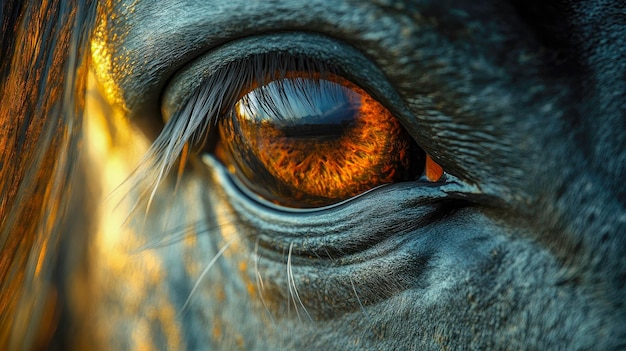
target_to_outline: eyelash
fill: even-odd
[[[149,211],[153,199],[162,180],[167,177],[178,161],[178,182],[181,178],[190,154],[202,153],[212,141],[209,137],[220,118],[224,115],[245,92],[246,88],[284,75],[290,71],[297,70],[321,74],[336,73],[334,69],[316,60],[279,53],[260,55],[253,55],[243,60],[228,64],[206,79],[172,115],[166,122],[164,128],[152,144],[144,157],[122,187],[146,189],[141,195],[131,212],[131,216],[143,208],[139,203],[145,203],[145,210]]]
[[[147,182],[153,190],[149,196],[148,203],[150,203],[160,182],[172,169],[178,160],[179,178],[186,163],[190,151],[201,152],[211,145],[212,141],[209,137],[212,132],[212,128],[224,114],[228,112],[240,97],[253,86],[285,77],[289,72],[298,71],[318,75],[322,77],[327,74],[342,74],[337,69],[317,60],[280,53],[272,53],[263,55],[254,55],[240,61],[226,65],[206,80],[172,116],[167,122],[134,175],[136,176],[131,186],[137,185],[141,182]]]

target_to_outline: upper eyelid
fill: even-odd
[[[246,38],[226,44],[209,52],[190,63],[174,75],[164,90],[161,101],[161,108],[163,117],[166,121],[184,105],[189,96],[216,75],[228,69],[229,65],[235,64],[254,56],[268,56],[272,54],[279,54],[303,57],[322,63],[326,67],[332,67],[338,70],[338,73],[361,87],[402,119],[402,115],[408,116],[409,112],[404,106],[402,101],[382,72],[376,65],[351,46],[322,35],[309,33],[287,32]]]
[[[401,45],[402,20],[407,14],[393,14],[394,21],[386,21],[380,14],[380,6],[366,2],[356,4],[351,1],[330,2],[323,0],[317,0],[310,2],[303,2],[294,9],[293,3],[288,1],[259,2],[254,6],[243,3],[225,1],[216,6],[210,2],[196,1],[179,2],[168,1],[156,11],[149,3],[140,2],[133,6],[132,16],[127,14],[128,8],[119,1],[108,2],[100,9],[107,14],[108,21],[99,21],[92,47],[101,47],[102,60],[93,60],[100,81],[110,80],[120,93],[118,97],[126,107],[128,119],[139,120],[152,118],[158,113],[159,99],[164,84],[185,65],[219,46],[255,33],[275,33],[300,30],[310,33],[315,32],[337,37],[349,42],[355,42],[360,50],[377,51],[379,40],[364,36],[376,27],[377,33],[386,34],[388,38],[399,38],[394,43]],[[141,26],[132,26],[131,18],[150,18]],[[365,23],[365,18],[374,20],[377,24]],[[116,65],[122,63],[123,67],[116,69]]]

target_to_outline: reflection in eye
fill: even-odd
[[[244,185],[264,198],[281,206],[301,208],[321,207],[345,200],[383,184],[414,180],[422,176],[429,181],[438,181],[443,175],[442,169],[419,148],[393,115],[365,91],[348,81],[335,75],[329,75],[322,78],[301,74],[291,74],[253,89],[243,96],[220,122],[219,131],[221,140],[216,149],[216,154]]]

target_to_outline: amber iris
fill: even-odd
[[[229,115],[222,119],[219,126],[221,142],[218,146],[217,155],[243,183],[247,187],[265,199],[282,206],[301,208],[319,207],[339,202],[357,195],[383,184],[417,179],[423,174],[426,157],[394,116],[371,96],[359,87],[337,76],[332,76],[325,79],[309,77],[293,77],[276,80],[252,89],[237,102]]]

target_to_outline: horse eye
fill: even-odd
[[[291,74],[284,77],[250,89],[220,121],[218,126],[220,137],[215,154],[240,181],[246,187],[267,200],[281,206],[296,208],[310,208],[326,206],[348,199],[381,185],[423,178],[432,182],[438,181],[443,175],[442,169],[423,152],[391,113],[364,90],[343,78],[333,75],[323,77],[299,74]]]

